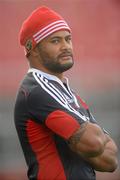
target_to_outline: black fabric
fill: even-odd
[[[49,94],[45,91],[35,79],[32,74],[33,73],[29,73],[25,78],[21,84],[17,95],[15,106],[15,123],[18,134],[21,144],[25,157],[28,167],[28,176],[30,180],[36,179],[34,178],[37,177],[38,167],[36,156],[33,152],[26,133],[26,123],[28,119],[32,119],[36,123],[45,125],[45,121],[48,115],[52,112],[56,110],[61,110],[65,112],[66,112],[72,116],[80,123],[84,123],[84,120],[79,117],[79,116],[63,106],[57,101]],[[95,180],[95,173],[91,166],[77,155],[69,149],[67,142],[61,137],[56,134],[54,134],[54,141],[56,145],[58,152],[64,168],[67,180]],[[65,91],[58,82],[53,80],[49,80],[49,78],[46,82],[46,77],[45,79],[46,83],[48,81],[50,84],[51,89],[53,84],[64,96],[65,97],[67,97],[66,101],[68,101],[70,106],[71,106],[78,112],[80,112],[80,114],[90,118],[93,122],[92,117],[89,117],[89,113],[82,107],[78,108],[75,103],[73,98],[71,98],[70,94]],[[61,102],[61,98],[58,97],[58,98]],[[44,86],[47,88],[47,85]]]
[[[68,180],[95,180],[96,178],[95,172],[93,168],[89,165],[89,163],[85,161],[78,155],[69,149],[69,147],[67,141],[65,141],[60,137],[56,135],[54,137],[58,151],[62,161],[65,171],[67,179]]]

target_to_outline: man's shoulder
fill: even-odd
[[[32,93],[36,93],[38,88],[40,93],[40,89],[41,89],[39,85],[31,73],[29,73],[25,75],[19,86],[18,90],[18,94],[22,92],[24,94],[27,96],[31,94]]]

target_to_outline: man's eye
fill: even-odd
[[[73,38],[69,37],[68,36],[67,41],[71,41],[72,39]]]
[[[59,41],[58,39],[55,39],[51,41],[51,42],[56,44],[60,42]]]

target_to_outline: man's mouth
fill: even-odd
[[[63,59],[67,59],[72,57],[72,54],[70,53],[63,53],[65,54],[61,54],[59,57]]]

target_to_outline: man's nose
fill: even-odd
[[[61,49],[70,49],[71,47],[70,43],[69,43],[65,40],[64,39],[61,43]]]

